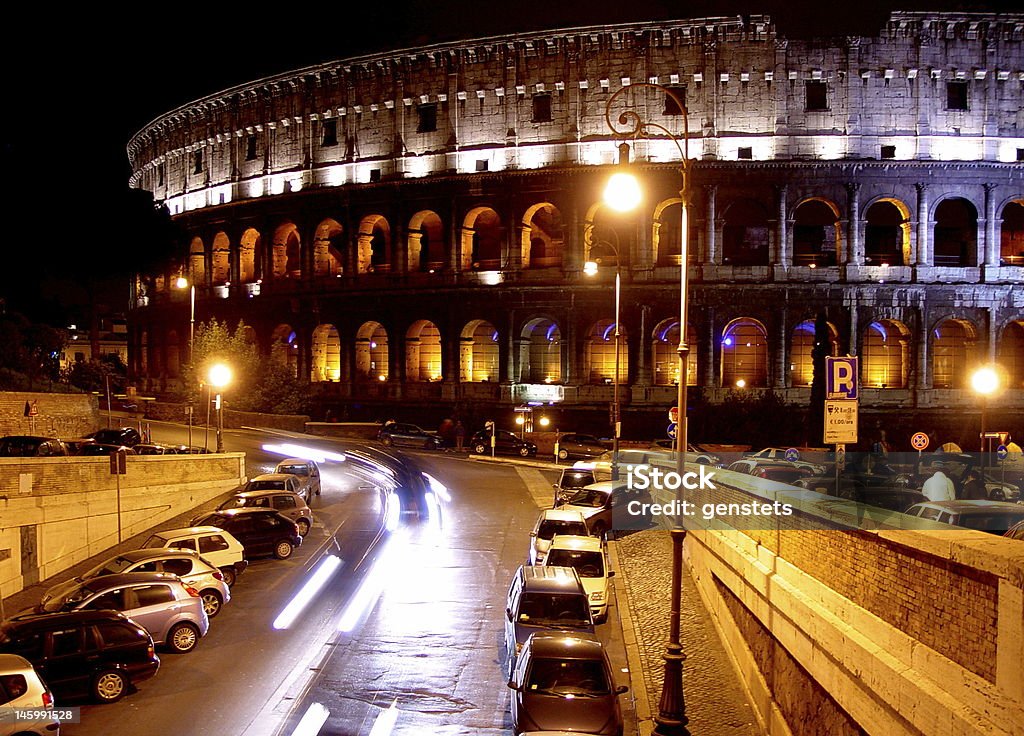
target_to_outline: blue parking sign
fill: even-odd
[[[834,357],[828,356],[826,360],[826,399],[833,399],[856,400],[858,396],[858,360],[857,356]]]

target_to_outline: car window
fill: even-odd
[[[158,572],[158,560],[151,560],[153,561],[146,562],[132,568],[131,572]]]
[[[196,543],[194,539],[184,539],[182,540],[177,540],[167,545],[169,548],[186,549],[194,551],[196,550]],[[200,546],[200,551],[202,551],[201,544]]]
[[[121,588],[105,593],[88,602],[83,608],[90,610],[113,610],[122,611],[126,609],[124,592]]]
[[[169,573],[181,576],[187,575],[191,573],[193,565],[191,559],[184,559],[176,558],[174,559],[168,559],[163,561],[163,571]]]
[[[26,678],[22,674],[0,675],[0,704],[6,704],[24,695],[28,690],[28,686]]]
[[[35,662],[39,660],[43,657],[44,649],[43,651],[44,642],[43,633],[29,633],[10,639],[2,644],[0,648],[3,652],[19,655],[31,661]]]
[[[258,520],[254,520],[254,528],[266,529],[273,528],[280,524],[280,520],[274,516],[267,514],[269,515],[261,515]]]
[[[571,505],[581,506],[595,508],[603,507],[609,496],[610,495],[598,490],[586,489],[581,489],[570,498],[567,503]]]
[[[602,552],[591,551],[560,549],[550,550],[545,564],[556,566],[574,567],[582,578],[596,578],[604,576],[604,565]]]
[[[79,651],[81,638],[79,629],[73,629],[69,630],[55,631],[51,634],[51,657],[59,657],[77,653]]]
[[[105,645],[110,646],[115,646],[136,643],[140,641],[142,637],[139,631],[128,626],[116,623],[100,623],[98,626],[99,633],[102,638]]]
[[[590,623],[589,605],[586,597],[581,595],[561,594],[524,593],[520,602],[518,618],[520,622],[538,625],[582,626]]]
[[[296,503],[294,497],[290,496],[285,496],[275,496],[273,499],[273,505],[275,509],[292,509],[296,508]]]
[[[941,512],[939,509],[928,507],[921,507],[916,510],[916,515],[924,519],[937,520]]]
[[[143,607],[157,605],[173,602],[176,598],[170,586],[161,584],[141,586],[131,589],[136,598],[137,607]]]
[[[222,535],[211,535],[209,536],[200,537],[199,542],[199,551],[201,554],[214,552],[228,549],[229,545]]]
[[[581,521],[561,520],[546,519],[541,522],[537,532],[537,536],[542,539],[549,540],[556,534],[566,535],[587,536],[588,532],[585,524]]]
[[[526,682],[526,690],[532,693],[566,696],[579,695],[593,697],[609,695],[610,689],[603,663],[597,660],[539,658],[533,660]]]

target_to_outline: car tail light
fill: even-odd
[[[191,597],[198,598],[201,596],[198,590],[191,586],[183,583],[183,586],[187,592]]]
[[[42,697],[43,705],[45,707],[51,707],[54,702],[53,696],[49,690],[44,690]]]
[[[151,659],[156,656],[154,643],[151,641],[148,646],[147,649],[148,658]]]
[[[212,576],[217,580],[222,582],[224,581],[224,577],[223,573],[218,570],[216,570],[212,572]]]

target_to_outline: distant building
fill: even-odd
[[[128,334],[127,321],[123,315],[103,317],[99,318],[99,354],[97,358],[107,355],[117,355],[126,366],[128,362]],[[59,357],[61,371],[67,370],[76,362],[87,362],[93,359],[91,337],[88,328],[75,324],[67,326],[68,342]]]

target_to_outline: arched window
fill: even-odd
[[[342,274],[344,269],[342,254],[343,247],[342,228],[339,223],[332,219],[325,219],[317,228],[314,238],[314,274],[318,277],[334,277]]]
[[[276,229],[273,240],[272,249],[272,267],[274,277],[280,277],[297,278],[301,277],[301,250],[297,226],[292,223],[284,223]]]
[[[615,324],[613,320],[601,320],[591,328],[585,346],[585,363],[588,368],[590,384],[612,384],[615,378]],[[620,326],[619,345],[618,380],[619,384],[628,384],[628,341],[625,328]]]
[[[406,340],[406,380],[412,382],[419,382],[440,381],[442,377],[441,342],[440,332],[435,324],[426,320],[419,320],[408,329]]]
[[[960,198],[948,198],[939,203],[935,210],[934,245],[934,265],[939,266],[972,266],[977,264],[977,214],[973,205],[967,200]]]
[[[1007,373],[1007,387],[1013,389],[1024,389],[1024,321],[1018,320],[1008,324],[1003,331],[998,348],[998,362]]]
[[[297,334],[289,324],[280,324],[274,330],[271,337],[270,356],[271,360],[288,367],[293,378],[298,376],[298,356],[299,348]]]
[[[491,323],[483,320],[476,320],[466,325],[461,334],[460,343],[460,382],[497,382],[499,375],[499,355],[498,332]]]
[[[951,388],[962,389],[968,387],[968,368],[975,356],[975,346],[976,334],[973,325],[967,321],[950,319],[936,326],[933,332],[932,360],[933,364],[933,380],[932,384],[934,388]]]
[[[198,287],[206,286],[205,249],[202,238],[196,237],[192,239],[190,246],[189,265],[192,284]]]
[[[561,335],[558,326],[551,320],[539,318],[530,321],[525,325],[521,334],[523,341],[520,355],[521,381],[528,383],[562,383],[561,364]]]
[[[312,336],[312,358],[311,381],[315,382],[328,381],[338,381],[340,377],[340,339],[337,329],[331,324],[322,324],[315,329]]]
[[[731,321],[724,331],[721,343],[722,381],[723,387],[737,387],[741,388],[762,387],[767,385],[768,347],[765,327],[758,321],[750,318],[742,318]]]
[[[863,385],[868,388],[906,388],[909,369],[909,330],[899,322],[892,320],[870,322],[864,334],[861,367]]]
[[[798,324],[794,329],[791,336],[790,355],[790,371],[791,383],[792,387],[811,386],[813,381],[813,349],[815,341],[815,320],[807,320]],[[837,330],[832,324],[828,322],[828,356],[838,356],[838,343]]]
[[[382,215],[374,214],[363,218],[360,225],[358,239],[358,273],[385,272],[390,269],[391,257],[391,236],[389,223]]]
[[[653,263],[660,266],[679,266],[681,256],[681,204],[679,199],[672,199],[663,202],[655,208],[652,230]],[[694,217],[694,209],[688,211],[689,220],[688,225],[688,260],[695,263],[698,259],[698,229]]]
[[[678,385],[679,375],[679,359],[678,355],[679,337],[679,320],[669,319],[661,322],[655,329],[652,336],[652,361],[655,385],[665,386]],[[688,335],[687,385],[694,386],[698,384],[698,363],[697,332],[691,323],[687,329]]]
[[[902,202],[887,199],[874,202],[865,212],[865,264],[875,266],[885,264],[892,266],[902,266],[906,264],[905,254],[909,253],[910,224],[909,211]]]
[[[363,381],[385,382],[389,375],[389,359],[388,336],[384,327],[379,322],[371,321],[363,324],[358,330],[356,340],[356,369],[357,379]]]
[[[227,235],[223,232],[218,232],[213,241],[212,254],[212,278],[213,284],[218,285],[226,283],[230,280],[230,242]]]
[[[523,268],[540,268],[562,266],[564,243],[564,231],[560,212],[553,204],[541,203],[528,209],[523,219],[521,242]]]
[[[1000,260],[1002,265],[1012,265],[1017,266],[1024,265],[1024,201],[1014,201],[1006,205],[1003,210],[1000,238]]]
[[[472,210],[466,215],[463,225],[462,243],[463,249],[463,268],[479,270],[496,270],[501,268],[504,230],[497,212],[489,207],[479,207]]]
[[[242,283],[252,283],[257,279],[256,260],[256,253],[260,250],[261,238],[260,234],[255,228],[248,228],[243,234],[240,242],[239,257],[239,277]]]
[[[763,206],[751,200],[739,200],[726,209],[723,230],[723,262],[728,265],[745,266],[769,265],[769,224]]]
[[[436,213],[425,209],[412,217],[409,224],[407,245],[408,251],[408,270],[412,272],[434,272],[442,270],[445,266],[445,258],[446,250],[444,241],[442,221]]]
[[[836,265],[840,238],[840,231],[837,212],[834,206],[822,200],[809,200],[799,205],[794,214],[793,239],[793,263],[797,265],[824,267]]]

